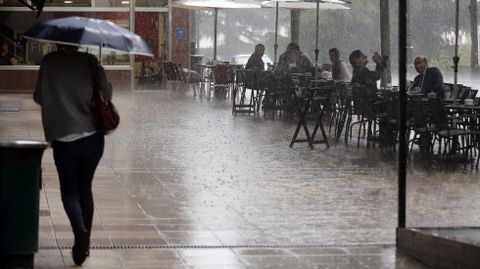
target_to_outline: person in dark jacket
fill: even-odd
[[[108,98],[111,99],[111,88],[106,77],[105,70],[99,65],[95,56],[77,51],[78,47],[62,45],[58,45],[58,50],[46,55],[41,64],[33,98],[41,107],[42,121],[46,140],[51,143],[53,150],[53,156],[59,177],[61,198],[66,212],[72,227],[75,239],[72,254],[75,264],[81,265],[89,255],[90,236],[94,211],[94,204],[92,190],[92,182],[95,171],[104,151],[104,135],[96,131],[93,122],[90,107],[93,91],[93,71],[98,68],[98,82]]]
[[[413,90],[410,92],[417,93],[421,93],[426,95],[429,93],[435,93],[439,97],[444,98],[444,87],[443,78],[442,74],[438,68],[434,67],[428,67],[428,61],[426,57],[422,56],[417,56],[414,61],[414,65],[416,70],[419,74],[415,77],[413,85]]]
[[[372,95],[376,94],[377,90],[377,81],[381,79],[383,72],[385,68],[385,64],[382,62],[381,57],[377,52],[372,56],[372,60],[377,64],[374,71],[369,70],[366,66],[368,62],[367,56],[363,54],[360,50],[355,50],[350,54],[349,58],[350,62],[353,67],[352,78],[351,83],[356,84],[366,90],[368,95]]]
[[[249,69],[264,70],[265,65],[262,59],[262,57],[264,54],[265,50],[265,46],[262,44],[258,44],[255,46],[255,50],[248,60],[247,64],[245,65],[245,69]]]
[[[314,72],[314,66],[310,58],[300,50],[300,48],[298,44],[292,41],[287,47],[286,51],[280,55],[278,64],[276,68],[276,73],[282,75],[290,73],[295,73]]]
[[[17,63],[17,61],[15,57],[8,51],[8,44],[4,41],[0,41],[0,65],[12,65]]]

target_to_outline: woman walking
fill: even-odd
[[[90,236],[94,211],[94,204],[92,192],[92,182],[96,168],[103,154],[104,146],[104,135],[96,131],[94,127],[90,110],[90,105],[93,92],[93,82],[94,72],[98,72],[98,80],[107,97],[111,98],[111,87],[107,80],[105,72],[93,55],[79,52],[76,46],[58,45],[56,51],[46,55],[41,64],[34,97],[35,102],[41,106],[42,119],[46,141],[51,142],[56,167],[59,176],[62,202],[71,224],[75,240],[72,250],[72,256],[75,264],[81,265],[89,255]]]

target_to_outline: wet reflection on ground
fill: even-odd
[[[167,262],[164,268],[325,268],[331,265],[337,268],[417,268],[414,262],[394,250],[397,207],[396,153],[352,142],[347,145],[340,143],[327,149],[321,144],[311,151],[306,144],[297,144],[292,148],[288,147],[296,123],[290,120],[266,119],[262,116],[231,115],[230,101],[195,97],[191,91],[139,91],[116,93],[114,100],[120,111],[122,121],[118,130],[107,138],[106,151],[94,181],[96,208],[92,245],[105,247],[150,245],[213,246],[244,246],[239,249],[165,249],[99,250],[89,262],[93,263],[103,261],[113,268],[117,261],[124,267],[163,268],[145,261],[153,257]],[[427,170],[415,155],[409,168],[407,221],[409,226],[425,226],[474,225],[479,223],[480,194],[477,171],[458,169],[446,171],[433,166]],[[43,161],[44,177],[41,206],[49,215],[41,218],[40,246],[44,247],[39,256],[50,264],[49,257],[61,259],[64,252],[66,264],[71,264],[67,248],[60,252],[56,247],[68,247],[71,243],[70,229],[60,201],[57,178],[51,151],[47,150]],[[0,112],[1,138],[43,139],[39,110],[27,95],[0,95],[0,103],[4,106],[21,106],[21,112]],[[374,244],[374,247],[354,247],[360,244]],[[223,257],[215,264],[209,257]]]

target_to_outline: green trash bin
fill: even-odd
[[[0,141],[0,257],[0,268],[33,268],[34,253],[38,251],[39,202],[39,195],[41,184],[41,161],[43,153],[48,145],[46,142],[30,141]]]

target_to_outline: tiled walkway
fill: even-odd
[[[396,165],[392,153],[364,147],[357,148],[356,142],[327,149],[320,145],[311,151],[302,143],[290,149],[288,145],[295,126],[294,122],[250,116],[232,116],[228,101],[194,97],[191,92],[183,93],[168,91],[117,92],[113,99],[120,110],[122,121],[118,130],[107,138],[106,151],[94,181],[96,207],[91,256],[84,265],[85,268],[359,268],[425,268],[394,248],[397,206]],[[440,171],[435,168],[425,170],[414,161],[409,171],[408,194],[408,225],[416,226],[480,225],[480,188],[478,171]],[[72,242],[72,234],[60,200],[58,183],[51,150],[46,150],[43,161],[44,187],[41,195],[40,250],[36,257],[37,268],[62,268],[72,266],[69,247]],[[5,139],[43,139],[39,109],[27,95],[0,95],[0,108],[21,108],[20,112],[0,112],[0,138]]]

